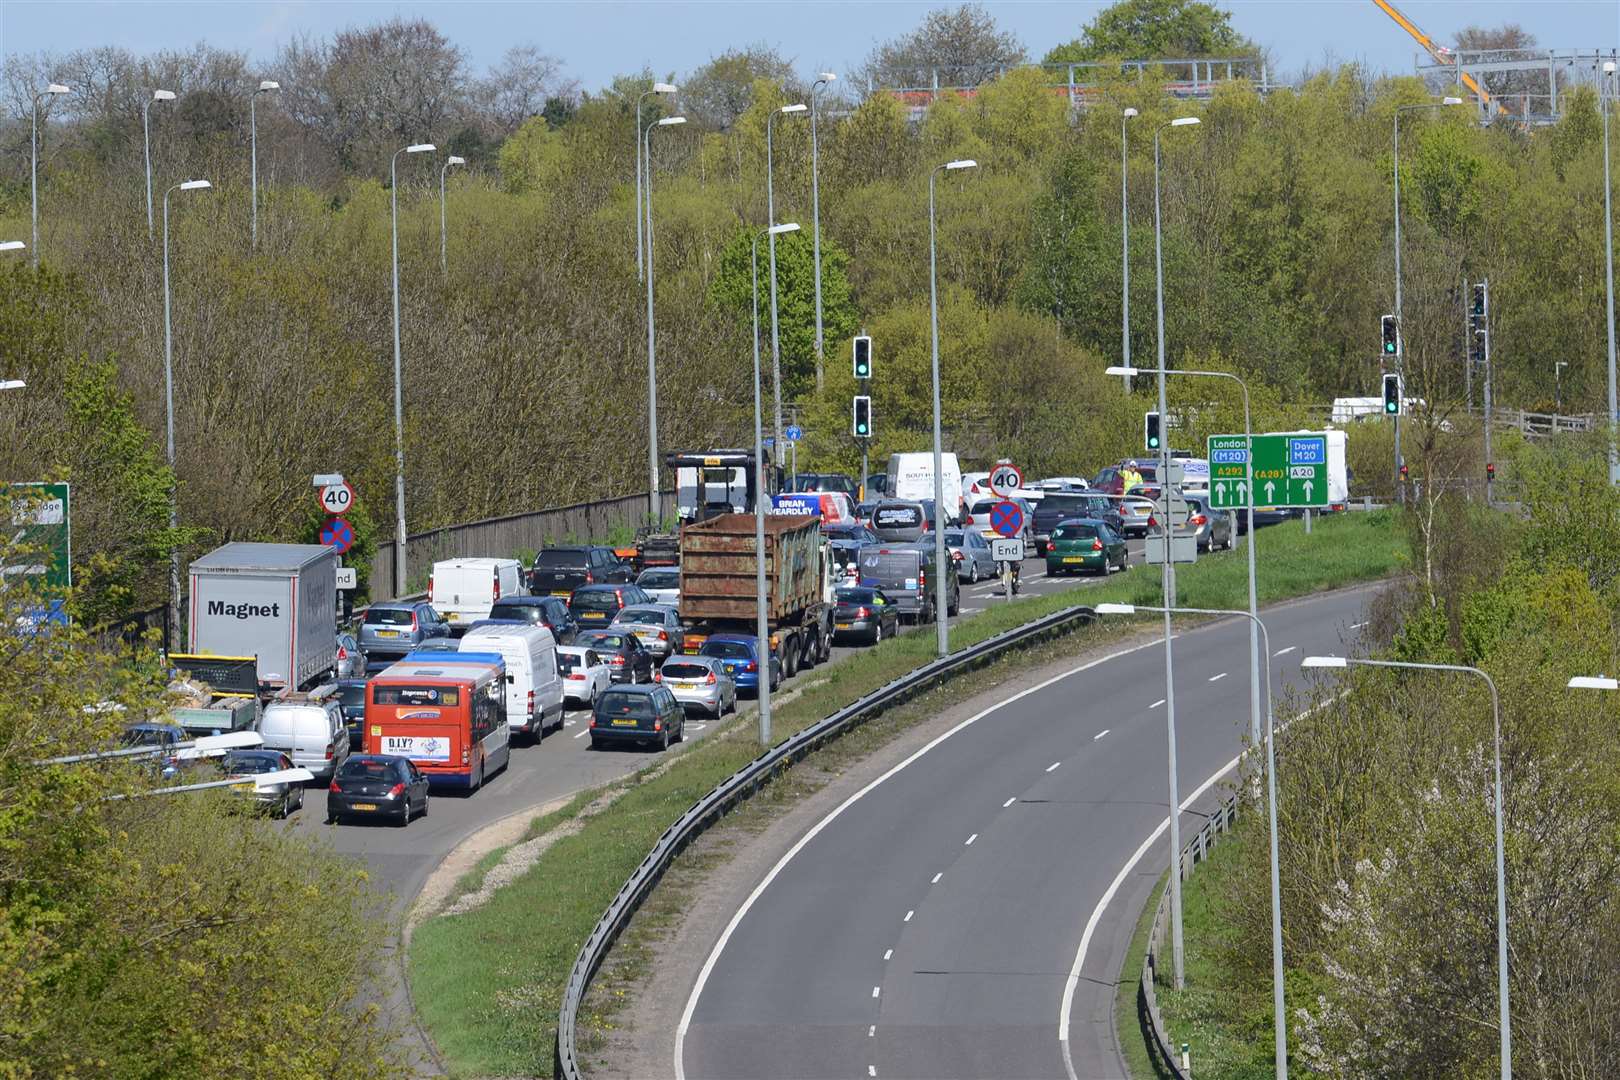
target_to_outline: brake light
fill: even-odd
[[[578,680],[583,681],[586,676],[582,673],[569,673],[565,677],[572,680]]]
[[[328,792],[341,794],[342,790],[335,778],[329,785]]]
[[[587,569],[585,576],[585,584],[594,584],[594,577],[590,570]]]
[[[661,670],[655,670],[653,673],[653,682],[661,682]]]
[[[534,714],[534,692],[531,688],[527,693],[527,709],[528,715],[532,717]]]
[[[744,670],[750,672],[754,672],[758,670],[758,662],[754,660],[750,660],[745,666]]]
[[[625,661],[623,656],[616,655],[609,658],[609,663],[614,666],[622,666]]]
[[[492,572],[492,583],[493,599],[498,601],[501,597],[501,593],[498,569]]]
[[[871,617],[871,609],[867,607],[863,606],[858,608],[855,614],[856,619],[857,618],[863,619]]]
[[[663,727],[661,720],[656,720],[652,729],[656,732],[661,732]]]
[[[413,610],[411,618],[411,629],[413,633],[419,629],[418,618],[416,612]]]
[[[325,750],[324,758],[329,761],[333,759],[334,755],[334,747],[329,743]]]
[[[348,658],[348,653],[346,647],[340,644],[337,655],[338,660],[343,660]]]
[[[470,752],[469,748],[464,746],[461,752],[461,764],[465,766],[470,763]]]
[[[1103,551],[1103,545],[1100,538],[1095,538],[1092,547],[1092,551]]]
[[[430,573],[429,581],[428,583],[429,587],[428,591],[430,598],[433,594],[434,588],[434,576]]]
[[[926,572],[920,570],[918,576],[919,590],[926,590],[927,582]]]
[[[705,677],[705,683],[709,685],[713,685],[718,681],[715,675],[712,671]]]
[[[1196,527],[1201,527],[1209,522],[1205,515],[1200,514],[1192,516],[1188,523]]]
[[[596,720],[593,714],[588,723],[588,728],[593,729],[596,727]]]
[[[952,549],[951,556],[953,561],[960,562],[964,558],[962,551],[959,549]]]
[[[398,782],[389,789],[388,798],[397,798],[404,794],[405,788],[404,782]]]

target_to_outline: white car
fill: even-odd
[[[677,606],[679,601],[679,567],[652,567],[642,571],[634,582],[648,593],[653,603]]]
[[[598,656],[595,650],[581,646],[564,645],[557,647],[557,663],[563,678],[564,704],[587,709],[593,707],[599,695],[610,687],[612,680],[612,668]]]

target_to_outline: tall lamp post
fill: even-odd
[[[754,374],[754,423],[756,471],[755,514],[757,633],[759,721],[760,746],[768,748],[771,742],[771,690],[772,672],[765,565],[765,506],[767,495],[763,434],[759,326],[758,281],[758,244],[761,234],[772,240],[778,234],[798,231],[800,227],[796,222],[770,226],[753,236],[751,254]]]
[[[179,628],[179,549],[172,541],[178,527],[174,397],[173,390],[171,299],[169,244],[169,196],[176,190],[184,191],[210,189],[211,183],[206,178],[182,182],[167,189],[163,197],[163,279],[164,301],[164,361],[167,443],[167,462],[171,472],[169,527],[171,536],[169,628],[171,633]],[[172,645],[166,637],[165,648]]]
[[[1129,287],[1128,162],[1128,120],[1140,114],[1134,107],[1128,107],[1122,111],[1121,123],[1122,141],[1121,153],[1122,227],[1122,366],[1129,368],[1131,364],[1130,353]],[[1127,375],[1124,380],[1126,391],[1132,390],[1132,379]]]
[[[1615,90],[1614,79],[1616,68],[1616,62],[1610,61],[1603,64],[1606,85],[1603,89],[1604,135],[1604,211],[1605,227],[1607,328],[1607,375],[1609,446],[1609,476],[1611,485],[1620,485],[1620,455],[1616,449],[1616,426],[1620,421],[1620,404],[1617,400],[1615,308],[1614,285],[1614,261],[1612,191],[1610,175],[1609,120]]]
[[[935,199],[935,181],[940,171],[954,171],[977,168],[977,161],[970,159],[959,159],[934,167],[929,175],[930,300],[931,316],[931,374],[932,378],[934,522],[936,558],[934,615],[936,625],[938,654],[942,657],[949,653],[947,589],[946,582],[947,574],[954,573],[946,554],[945,519],[943,506],[941,404],[937,286],[937,253]]]
[[[677,84],[655,82],[650,89],[640,94],[637,99],[636,112],[635,150],[636,156],[636,207],[635,211],[637,234],[637,273],[639,282],[644,272],[644,248],[642,208],[643,202],[643,177],[644,173],[641,111],[643,103],[647,98],[656,94],[674,94],[678,92]]]
[[[31,143],[31,211],[32,233],[30,250],[32,267],[37,269],[39,246],[37,187],[38,125],[39,103],[48,96],[69,94],[72,90],[66,85],[50,83],[44,90],[34,96]]]
[[[1411,671],[1451,672],[1475,675],[1484,680],[1490,690],[1493,718],[1494,811],[1496,878],[1498,988],[1500,1051],[1499,1063],[1501,1080],[1512,1080],[1511,1063],[1511,1020],[1509,1004],[1507,917],[1506,911],[1500,704],[1496,685],[1490,675],[1477,667],[1325,656],[1307,656],[1300,661],[1303,668],[1342,669],[1353,666],[1386,668]]]
[[[1175,607],[1168,610],[1176,614],[1239,616],[1250,620],[1251,629],[1257,630],[1264,643],[1266,700],[1265,751],[1265,770],[1267,777],[1267,808],[1270,836],[1270,873],[1275,1066],[1276,1080],[1287,1080],[1287,1046],[1283,952],[1280,898],[1280,873],[1276,808],[1275,762],[1274,747],[1275,725],[1270,659],[1269,635],[1263,622],[1254,613],[1239,610]],[[1167,608],[1115,603],[1098,603],[1096,613],[1131,615],[1140,611],[1159,612]],[[1171,874],[1178,877],[1180,848],[1171,848]],[[1171,814],[1179,814],[1179,803],[1172,804]]]
[[[440,175],[441,232],[441,275],[447,279],[448,273],[447,244],[447,217],[446,184],[447,172],[450,167],[466,164],[466,158],[451,154],[441,168]]]
[[[146,196],[149,232],[149,240],[154,237],[154,213],[149,123],[149,108],[154,102],[173,101],[177,95],[171,91],[159,89],[153,91],[151,96],[143,105],[143,133],[146,181]]]
[[[770,232],[768,239],[771,334],[774,395],[774,420],[773,447],[778,454],[782,443],[782,394],[779,337],[775,234]],[[767,224],[774,224],[773,143],[772,138],[773,122],[780,115],[793,115],[806,112],[808,107],[801,103],[792,103],[781,107],[767,115]]]
[[[392,289],[396,486],[396,549],[394,563],[394,582],[395,596],[404,596],[406,592],[406,566],[407,542],[405,502],[403,424],[397,207],[397,160],[400,155],[434,152],[437,147],[431,143],[420,143],[401,148],[392,155],[390,166],[392,253]]]
[[[280,82],[264,79],[250,96],[250,166],[251,188],[251,247],[256,251],[258,209],[257,186],[256,117],[256,102],[258,94],[280,91]]]
[[[815,309],[815,383],[818,394],[823,389],[823,362],[824,352],[820,246],[819,239],[819,160],[817,126],[816,90],[837,80],[837,74],[822,71],[810,90],[810,107],[812,146],[812,177],[813,253]]]
[[[1404,326],[1402,319],[1401,230],[1399,155],[1399,123],[1403,113],[1464,104],[1462,98],[1448,95],[1439,102],[1396,107],[1393,122],[1393,151],[1392,164],[1394,203],[1394,273],[1396,344],[1395,362],[1396,372],[1404,378]],[[1405,487],[1400,482],[1400,467],[1402,462],[1400,432],[1400,416],[1398,411],[1393,418],[1394,448],[1393,470],[1400,501],[1405,503]],[[1399,394],[1405,395],[1404,380]]]
[[[645,165],[645,203],[646,209],[645,262],[648,382],[649,519],[654,522],[661,520],[660,490],[658,458],[657,396],[653,291],[653,238],[650,143],[650,137],[654,128],[681,125],[687,121],[684,116],[663,117],[645,129],[641,152]]]

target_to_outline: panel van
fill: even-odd
[[[498,653],[505,661],[507,723],[512,735],[530,735],[538,742],[548,729],[561,729],[563,721],[563,685],[558,666],[555,640],[550,630],[542,624],[525,625],[482,625],[471,628],[461,640],[461,652]]]

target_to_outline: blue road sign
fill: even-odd
[[[784,440],[791,442],[796,442],[801,440],[803,436],[803,429],[797,425],[790,425],[784,431]]]
[[[999,535],[1008,539],[1018,537],[1022,532],[1024,523],[1023,512],[1017,504],[1009,501],[1002,501],[993,505],[990,511],[990,523],[993,530]]]
[[[1289,438],[1289,465],[1326,465],[1326,451],[1325,438],[1321,437]]]
[[[320,541],[323,545],[333,547],[340,553],[347,552],[354,543],[354,531],[352,525],[343,517],[332,517],[325,522],[320,533]]]

